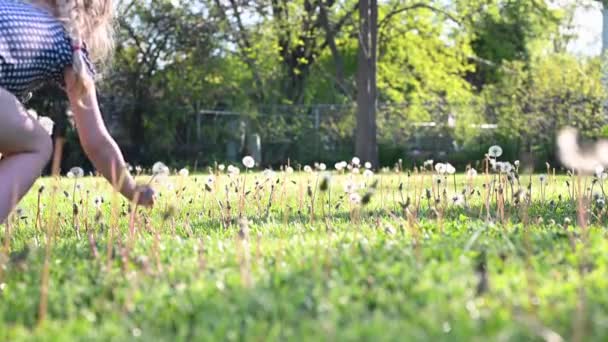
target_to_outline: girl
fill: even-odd
[[[115,183],[123,179],[120,191],[129,200],[137,199],[138,204],[149,206],[154,205],[154,192],[147,186],[137,186],[125,167],[125,162],[117,145],[108,133],[101,116],[95,91],[93,62],[100,62],[108,55],[112,47],[112,19],[113,5],[111,0],[19,0],[0,0],[0,153],[4,156],[0,161],[0,224],[4,221],[20,199],[25,195],[50,159],[52,152],[52,142],[48,134],[35,119],[28,114],[20,101],[46,81],[55,81],[65,89],[71,106],[80,141],[86,154],[99,172],[108,180]]]

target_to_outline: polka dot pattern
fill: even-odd
[[[49,81],[56,81],[60,86],[64,85],[63,75],[64,69],[72,64],[72,48],[71,39],[60,21],[51,14],[30,4],[24,3],[18,0],[0,0],[0,86],[21,99],[26,99],[29,94]],[[86,63],[90,72],[94,77],[95,71],[87,53],[83,49]]]

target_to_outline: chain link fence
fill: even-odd
[[[500,103],[434,103],[419,105],[401,104],[377,105],[377,132],[380,161],[382,165],[389,165],[401,158],[410,163],[419,162],[427,159],[446,160],[457,163],[467,163],[475,158],[482,158],[488,146],[497,143],[502,144],[507,158],[518,158],[522,152],[532,152],[544,160],[551,160],[554,149],[554,136],[558,129],[566,125],[573,125],[592,135],[601,132],[606,122],[606,109],[595,99],[564,100],[560,99],[549,99],[540,101]],[[244,155],[252,155],[262,166],[285,164],[288,160],[294,165],[312,163],[318,161],[330,163],[351,158],[354,154],[354,135],[356,124],[356,105],[318,104],[314,105],[287,105],[261,106],[251,111],[217,110],[204,109],[194,112],[185,110],[180,117],[174,136],[179,137],[178,141],[170,141],[162,146],[165,154],[151,157],[197,166],[209,165],[215,162],[239,162]],[[458,145],[464,136],[470,138],[466,146]],[[128,146],[128,141],[118,141],[123,146]],[[149,150],[139,154],[148,157]]]
[[[207,164],[214,161],[238,161],[245,154],[254,156],[264,165],[284,163],[289,160],[293,163],[310,163],[316,161],[332,162],[350,158],[354,155],[354,133],[356,125],[356,107],[352,105],[321,104],[309,106],[275,106],[261,107],[257,112],[240,112],[220,110],[202,110],[189,116],[184,135],[186,142],[177,148],[176,155],[182,158],[191,160],[195,155],[198,164]],[[431,120],[408,120],[406,113],[412,109],[405,105],[378,106],[377,117],[378,142],[380,147],[381,159],[393,159],[406,155],[422,158],[449,154],[457,148],[453,134],[457,115],[452,106],[450,110],[438,107],[428,108],[432,113]],[[492,131],[497,127],[492,124],[480,124],[480,129]]]

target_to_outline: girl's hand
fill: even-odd
[[[135,190],[135,194],[133,200],[137,200],[137,205],[141,205],[147,207],[153,207],[155,203],[156,197],[155,191],[151,187],[147,185],[138,185]]]

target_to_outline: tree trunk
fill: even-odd
[[[602,74],[601,79],[604,89],[608,89],[608,28],[608,2],[604,1],[602,4],[602,15],[603,19],[602,36],[601,66],[602,70]]]
[[[377,46],[377,0],[360,0],[359,7],[360,16],[359,21],[360,28],[359,37],[358,62],[357,71],[357,122],[355,138],[356,141],[355,148],[356,155],[363,161],[368,161],[376,167],[378,166],[378,152],[376,132],[376,107],[377,95],[376,72]]]

